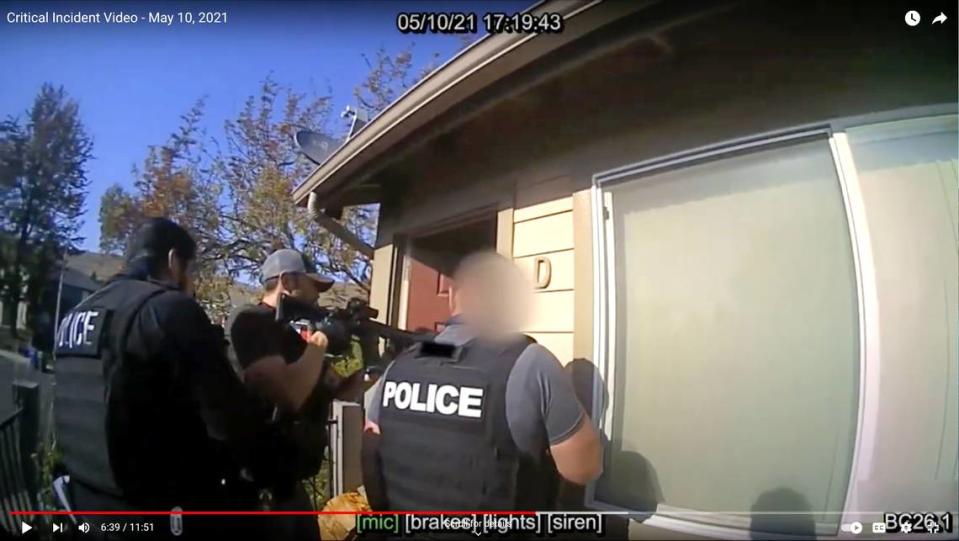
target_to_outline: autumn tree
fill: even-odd
[[[370,259],[314,222],[303,210],[294,206],[290,194],[295,185],[307,177],[315,165],[299,155],[293,143],[293,134],[299,129],[308,129],[336,138],[336,133],[331,127],[331,99],[327,96],[305,96],[267,79],[261,86],[259,96],[249,97],[240,116],[226,123],[226,148],[217,161],[229,193],[230,207],[223,218],[229,242],[224,246],[233,253],[228,256],[233,273],[252,273],[270,250],[280,246],[298,249],[316,261],[321,271],[338,279],[352,282],[368,292],[372,269]],[[354,95],[358,105],[374,117],[435,67],[439,57],[435,53],[421,69],[416,69],[412,44],[392,55],[382,45],[370,56],[362,56],[369,70],[364,80],[355,88]],[[374,243],[378,208],[374,205],[345,207],[340,219],[344,226],[369,245]]]
[[[5,310],[4,321],[16,322],[18,303],[27,301],[28,319],[32,320],[49,275],[67,252],[76,249],[82,238],[78,236],[88,185],[86,163],[92,156],[92,142],[80,120],[78,104],[61,88],[44,83],[23,123],[19,118],[10,118],[0,123],[0,245],[0,292]],[[16,324],[10,326],[12,334],[16,335]]]
[[[237,117],[225,121],[222,137],[204,138],[198,127],[202,116],[202,103],[185,115],[181,129],[163,146],[151,148],[142,170],[135,171],[136,183],[132,193],[116,185],[107,190],[101,202],[101,249],[115,253],[121,251],[133,230],[148,216],[166,215],[191,229],[198,238],[201,249],[203,279],[198,285],[198,297],[217,315],[227,304],[225,284],[231,280],[253,281],[262,262],[271,251],[281,247],[295,248],[315,260],[320,271],[337,279],[354,283],[368,292],[372,270],[370,259],[317,224],[304,209],[296,207],[290,194],[296,184],[306,178],[316,165],[299,155],[292,138],[299,129],[308,129],[336,139],[339,134],[333,125],[332,99],[327,95],[307,95],[282,86],[268,77],[262,82],[256,94],[248,97]],[[416,73],[411,46],[393,55],[380,47],[372,57],[364,57],[371,71],[354,93],[358,104],[374,116],[434,67],[437,57]],[[346,207],[340,219],[344,226],[368,244],[374,243],[377,214],[376,205]]]
[[[366,77],[354,90],[354,95],[358,105],[367,111],[371,118],[386,108],[407,90],[435,69],[438,65],[439,57],[438,53],[434,53],[426,64],[417,70],[414,65],[413,45],[412,44],[392,55],[381,45],[371,57],[364,54],[362,57],[369,71]]]
[[[327,96],[308,96],[280,86],[268,77],[262,84],[258,96],[250,96],[238,117],[227,121],[225,127],[226,145],[216,161],[227,191],[228,208],[224,211],[224,228],[229,242],[224,245],[225,256],[233,273],[252,275],[269,252],[280,247],[290,247],[305,253],[316,262],[321,271],[342,280],[348,280],[368,290],[371,271],[369,259],[353,249],[314,222],[303,209],[294,205],[291,193],[296,184],[306,178],[315,165],[300,156],[293,142],[293,134],[301,128],[331,135],[331,99]],[[371,243],[375,224],[375,210],[367,207],[344,208],[343,225]]]
[[[101,229],[100,242],[101,250],[110,253],[123,253],[131,236],[147,218],[163,216],[171,219],[189,230],[197,241],[198,255],[197,298],[215,320],[223,319],[229,310],[229,279],[220,254],[222,240],[219,198],[223,188],[215,176],[205,146],[206,134],[200,127],[203,116],[203,100],[199,100],[181,119],[181,125],[164,144],[149,147],[146,157],[142,165],[133,169],[134,185],[131,192],[115,184],[106,190],[101,200],[100,219]]]

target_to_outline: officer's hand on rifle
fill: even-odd
[[[311,346],[322,349],[322,353],[325,354],[328,348],[329,340],[327,336],[321,331],[314,331],[309,337],[307,341],[308,345]]]

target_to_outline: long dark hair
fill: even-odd
[[[140,278],[160,278],[168,269],[168,253],[172,249],[176,255],[184,264],[194,259],[196,255],[197,246],[195,241],[186,229],[165,217],[149,218],[137,231],[130,243],[127,250],[123,275]]]

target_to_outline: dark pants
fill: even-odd
[[[76,517],[78,525],[85,522],[90,526],[88,534],[80,533],[76,526],[68,529],[77,540],[120,541],[132,540],[143,541],[167,540],[186,541],[218,539],[273,539],[268,523],[262,516],[182,516],[178,519],[168,515],[130,515],[118,516],[86,515]],[[139,511],[147,509],[169,511],[173,506],[161,509],[156,506],[138,506],[90,489],[79,483],[70,482],[70,500],[75,511]],[[217,505],[211,503],[206,506],[182,505],[183,509],[208,511],[236,509],[236,505],[225,504]]]
[[[288,516],[266,516],[265,527],[269,528],[269,539],[288,541],[320,541],[320,531],[317,515],[290,515]],[[314,511],[313,503],[302,483],[297,482],[289,498],[275,501],[274,510],[281,511]]]

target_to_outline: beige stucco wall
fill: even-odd
[[[530,319],[523,331],[549,349],[565,364],[572,360],[575,325],[575,268],[576,252],[572,200],[570,194],[552,199],[552,195],[569,193],[571,188],[568,176],[538,182],[520,183],[516,189],[512,229],[512,258],[534,286],[533,301],[530,311]]]
[[[548,348],[565,365],[575,359],[588,359],[592,356],[593,290],[591,257],[592,251],[590,202],[588,190],[572,193],[572,182],[568,177],[560,177],[543,183],[518,186],[512,226],[512,250],[510,255],[534,286],[532,313],[531,320],[524,331]],[[546,194],[571,193],[567,195],[532,204],[526,201],[540,201],[540,197],[530,196],[545,189]]]
[[[379,313],[377,320],[385,323],[389,321],[389,316],[392,260],[394,256],[394,245],[391,243],[379,247],[374,251],[373,262],[373,270],[370,291],[370,305],[378,309]]]

